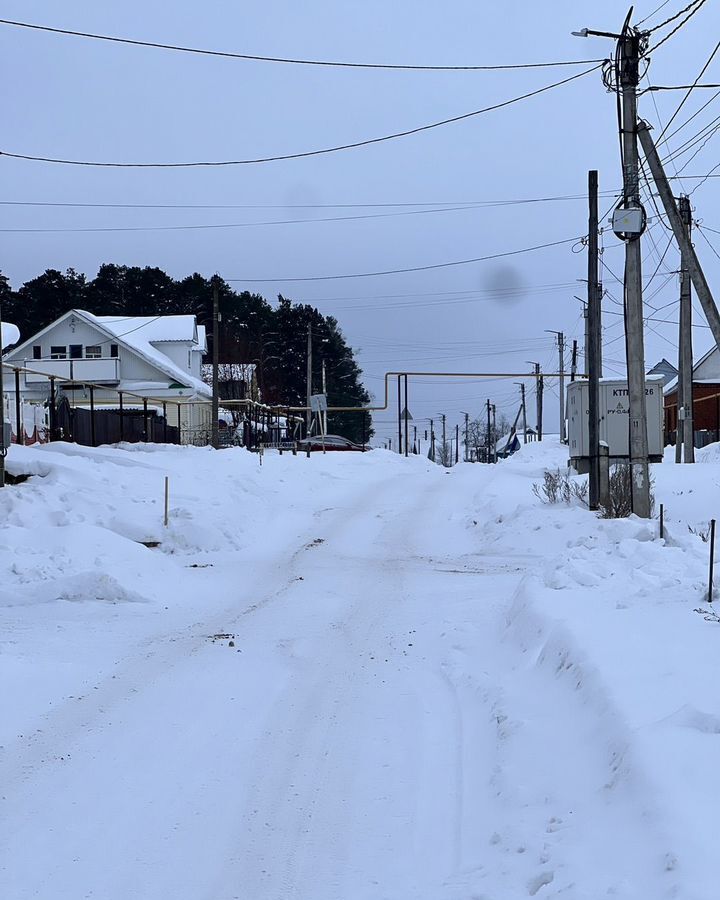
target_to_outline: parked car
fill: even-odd
[[[327,451],[349,451],[364,452],[371,449],[370,447],[357,444],[346,438],[339,435],[328,434],[323,438],[317,435],[298,441],[298,448],[302,450],[320,451],[324,448]]]

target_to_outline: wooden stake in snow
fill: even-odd
[[[169,522],[169,476],[165,476],[164,483],[164,526],[168,528]]]

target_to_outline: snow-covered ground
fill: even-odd
[[[715,683],[720,655],[720,625],[693,611],[705,602],[708,545],[696,534],[720,511],[720,446],[700,451],[697,466],[654,466],[657,501],[666,504],[667,540],[659,540],[657,521],[603,521],[579,506],[543,506],[531,491],[545,469],[564,464],[564,449],[546,440],[495,466],[461,465],[449,470],[384,452],[258,458],[242,450],[131,446],[91,449],[62,444],[10,450],[8,470],[34,476],[0,494],[0,680],[0,895],[15,900],[293,900],[493,900],[522,898],[716,898],[715,823],[720,795],[720,699]],[[163,527],[164,476],[170,477],[170,523]]]

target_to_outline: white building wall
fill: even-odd
[[[720,353],[716,348],[703,362],[695,367],[693,375],[695,380],[720,380]]]

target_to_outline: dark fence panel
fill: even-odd
[[[130,442],[180,443],[180,433],[178,428],[166,425],[164,418],[153,411],[148,411],[147,424],[147,435],[144,428],[145,420],[143,410],[125,410],[123,411],[122,440]],[[85,446],[92,446],[92,414],[90,410],[82,407],[72,407],[64,397],[57,406],[57,426],[63,439],[72,441]],[[95,445],[116,443],[120,442],[120,415],[118,410],[95,410],[94,419]]]

